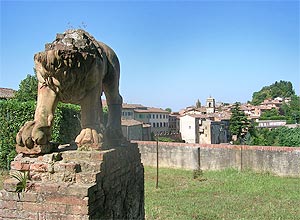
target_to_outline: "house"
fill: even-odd
[[[199,142],[201,144],[213,144],[228,143],[230,140],[229,124],[229,120],[216,121],[206,120],[202,122],[199,132],[200,133]]]
[[[136,118],[134,116],[134,110],[137,109],[142,109],[146,110],[148,108],[144,106],[139,104],[131,104],[123,103],[122,106],[122,118],[125,119],[132,119]]]
[[[187,143],[213,144],[228,143],[230,138],[229,129],[229,120],[214,121],[207,119],[207,116],[194,114],[195,115],[185,115],[180,118],[180,130],[182,139]]]
[[[180,129],[180,116],[179,112],[171,112],[173,113],[169,114],[169,131],[172,133],[178,133]]]
[[[143,140],[143,123],[132,119],[122,119],[121,123],[123,136],[126,137],[127,140]]]
[[[258,121],[258,126],[256,127],[261,128],[272,128],[281,127],[286,125],[286,120],[258,120],[257,123]]]
[[[6,88],[0,88],[0,100],[6,100],[14,97],[14,95],[16,91],[12,89]]]
[[[151,125],[151,132],[155,134],[158,134],[165,133],[169,132],[169,112],[159,108],[148,107],[145,109],[135,109],[134,112],[134,119],[150,125]]]
[[[202,125],[202,121],[205,117],[203,115],[197,114],[188,114],[180,117],[180,131],[182,139],[183,140],[187,143],[199,143],[199,136],[200,126]]]

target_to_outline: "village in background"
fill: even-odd
[[[285,126],[291,128],[299,127],[299,112],[295,114],[292,123],[284,119],[276,120],[262,120],[260,117],[268,112],[274,112],[280,113],[283,105],[288,106],[291,101],[291,96],[289,97],[279,97],[263,99],[262,103],[257,103],[257,99],[255,105],[250,102],[242,104],[240,103],[223,103],[209,96],[203,106],[199,100],[195,101],[195,105],[186,107],[178,112],[174,112],[170,109],[163,109],[156,107],[149,107],[139,104],[123,103],[122,116],[122,127],[123,135],[129,140],[149,141],[159,139],[165,141],[206,144],[228,144],[238,140],[238,135],[230,133],[230,122],[232,118],[232,112],[234,108],[238,108],[251,124],[258,128],[265,128],[272,129]],[[0,88],[0,99],[3,100],[14,98],[15,93],[14,89]],[[273,87],[280,84],[286,84],[290,86],[293,93],[294,91],[290,82],[281,81],[271,85]],[[249,128],[244,128],[242,132],[247,133]],[[106,105],[106,100],[102,101],[104,108]],[[294,94],[292,94],[299,101],[299,97]],[[268,87],[263,87],[262,91]],[[20,88],[23,86],[21,81]]]

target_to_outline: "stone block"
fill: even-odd
[[[35,162],[37,163],[30,164],[30,171],[43,172],[47,172],[48,170],[48,164],[43,162]]]
[[[129,146],[112,149],[105,151],[61,151],[60,160],[52,160],[57,157],[56,153],[41,155],[34,157],[29,157],[25,155],[19,154],[14,162],[15,168],[22,169],[29,169],[31,179],[28,185],[28,191],[19,194],[12,192],[17,181],[9,180],[4,184],[4,189],[0,191],[0,219],[29,219],[42,220],[61,219],[65,220],[110,219],[144,219],[144,175],[139,153],[135,147]]]
[[[30,169],[30,163],[26,162],[18,161],[12,161],[11,164],[11,168],[12,170],[25,171],[29,171]]]

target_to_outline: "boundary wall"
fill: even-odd
[[[276,175],[283,176],[300,177],[300,147],[281,147],[236,145],[216,144],[194,144],[182,143],[160,142],[158,144],[158,157],[159,167],[178,168],[192,170],[200,169],[203,170],[221,170],[227,168],[232,168],[240,170],[249,169],[259,172],[269,172]],[[141,154],[143,164],[149,166],[156,166],[157,160],[157,143],[154,141],[131,141],[137,143]]]

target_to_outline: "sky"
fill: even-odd
[[[44,50],[45,44],[53,41],[57,33],[63,33],[66,29],[82,28],[86,30],[98,40],[105,43],[114,49],[119,58],[121,66],[120,92],[125,103],[140,104],[150,107],[169,108],[176,111],[195,104],[198,99],[204,105],[207,97],[215,97],[216,102],[233,103],[237,101],[243,103],[251,100],[253,92],[259,91],[263,86],[267,86],[281,80],[289,81],[293,84],[296,94],[300,95],[300,28],[299,1],[262,1],[258,0],[220,1],[166,1],[42,1],[12,1],[0,0],[1,14],[1,40],[0,87],[18,89],[19,83],[29,74],[33,75],[34,64],[33,59],[34,54]]]

